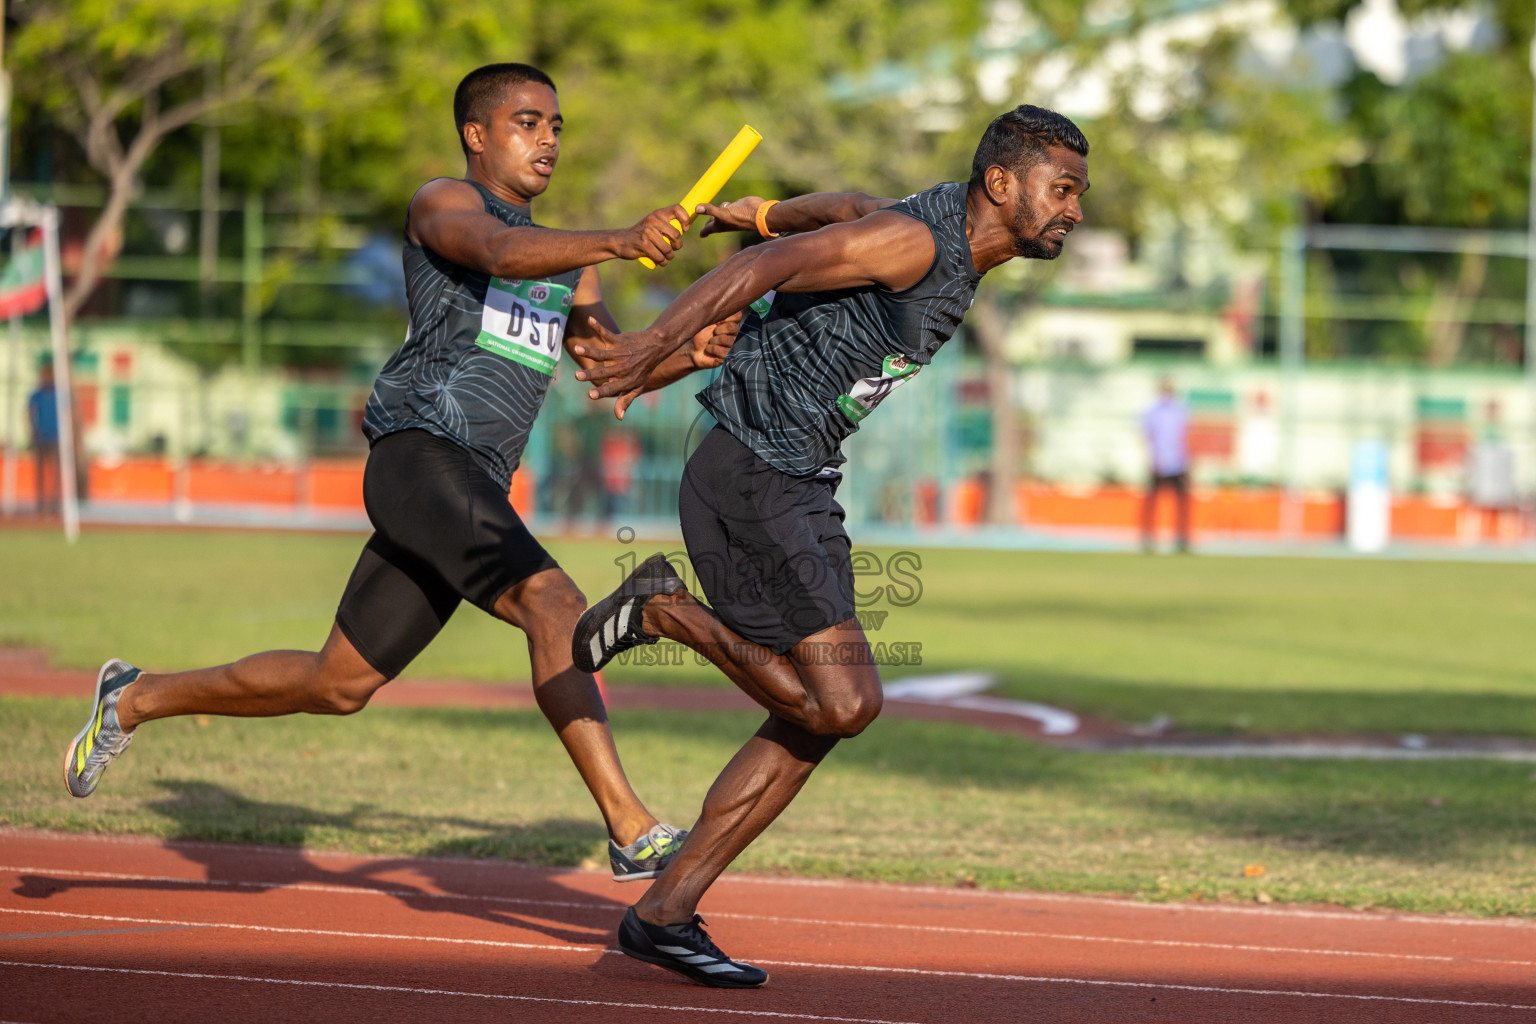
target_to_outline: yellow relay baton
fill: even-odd
[[[680,204],[688,211],[691,218],[697,205],[710,202],[761,141],[761,135],[749,125],[744,125],[711,165],[686,194]],[[656,264],[647,257],[641,256],[638,261],[649,269],[656,269]],[[681,231],[686,229],[674,219],[670,222]]]

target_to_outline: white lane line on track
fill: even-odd
[[[171,926],[209,930],[218,929],[249,931],[277,934],[307,935],[397,941],[412,941],[501,948],[561,952],[601,952],[606,948],[599,945],[564,945],[525,943],[495,940],[349,931],[219,922],[180,921],[163,919],[87,914],[12,908],[0,908],[0,913],[23,914],[109,922]]]
[[[856,922],[739,914],[715,913],[711,917],[744,918],[766,922],[832,927],[849,926],[927,932],[1084,942],[1095,942],[1158,947],[1207,949],[1224,951],[1323,956],[1357,957],[1521,967],[1536,967],[1536,961],[1497,959],[1491,958],[1296,947],[1118,937],[1033,931],[978,929],[948,926],[869,922]]]
[[[1071,903],[1105,909],[1121,908],[1179,914],[1233,914],[1245,916],[1322,919],[1362,923],[1425,924],[1445,926],[1536,929],[1536,919],[1510,917],[1476,918],[1375,911],[1323,910],[1286,906],[1259,906],[1218,903],[1158,903],[1106,896],[958,888],[882,882],[760,876],[731,873],[722,877],[727,884],[833,888],[848,891],[932,895],[979,900],[1028,903],[1033,902]],[[183,848],[276,854],[286,858],[301,856],[307,860],[341,859],[353,864],[419,862],[506,871],[512,864],[447,856],[375,857],[298,848],[293,850],[209,841],[181,840],[168,841],[139,836],[62,833],[0,826],[0,840],[11,834],[45,838],[69,844],[84,841],[152,846],[171,851]],[[540,871],[545,877],[603,875],[607,873],[573,868]]]
[[[324,988],[405,995],[423,995],[608,1008],[660,1010],[673,1013],[690,1012],[855,1024],[921,1024],[914,1022],[755,1010],[745,1010],[708,1007],[574,999],[397,986],[229,975],[93,966],[0,961],[0,967],[22,967],[99,972],[195,980],[221,981]]]
[[[1505,1004],[1488,1001],[1470,1001],[1406,996],[1207,986],[1172,983],[1014,975],[934,970],[823,964],[811,962],[753,960],[755,964],[784,967],[823,968],[861,972],[897,973],[934,977],[958,977],[967,979],[1167,990],[1222,994],[1236,994],[1386,1002],[1503,1009],[1525,1011],[1536,1010],[1536,1005]]]
[[[926,977],[949,977],[1022,983],[1053,984],[1180,991],[1216,995],[1248,995],[1383,1002],[1524,1011],[1536,1010],[1536,1005],[1384,995],[1245,988],[1101,979],[1088,979],[893,968],[786,961],[759,960],[755,963],[771,966],[841,970],[870,973],[893,973]],[[299,980],[80,965],[72,965],[0,960],[0,967],[22,967],[103,972],[203,980],[238,981],[266,984],[309,986],[418,995],[436,995],[608,1007],[720,1013],[863,1024],[920,1024],[876,1019],[810,1015],[758,1010],[749,1011],[698,1007],[564,999],[393,986]],[[609,954],[620,955],[617,950],[603,950]]]
[[[264,890],[282,890],[407,898],[509,903],[530,906],[587,909],[613,911],[617,909],[616,904],[591,901],[562,901],[488,895],[430,892],[399,885],[351,886],[301,882],[269,882],[209,879],[193,879],[171,876],[158,876],[27,867],[0,866],[0,873],[32,873],[114,881],[143,882],[198,887],[237,888]]]
[[[969,934],[1011,938],[1110,943],[1127,945],[1314,956],[1362,957],[1419,962],[1455,963],[1536,968],[1536,961],[1479,957],[1403,953],[1134,938],[1020,930],[984,929],[934,925],[817,919],[713,911],[710,916],[715,918],[826,927],[889,929],[939,934]],[[408,888],[332,886],[308,883],[278,883],[187,879],[164,877],[0,866],[0,872],[47,872],[52,874],[116,880],[271,890],[285,889],[302,891],[418,899],[473,901],[548,908],[579,909],[607,913],[616,912],[614,905],[589,901],[561,901],[487,895],[424,892]]]
[[[842,971],[1021,982],[1162,989],[1223,994],[1269,995],[1438,1005],[1526,1010],[1536,1010],[1536,1006],[1402,996],[1238,988],[1102,979],[1088,979],[847,964],[764,960],[753,960],[760,965]],[[7,908],[0,908],[0,912],[148,924],[179,925],[192,928],[241,930],[257,932],[396,941],[412,941],[563,952],[577,952],[622,955],[619,950],[600,946],[529,944],[500,941],[294,928],[214,922],[186,922]]]
[[[1514,918],[1468,918],[1409,913],[1340,910],[1334,911],[1285,906],[1260,906],[1218,903],[1159,903],[1104,896],[977,889],[824,879],[790,878],[729,874],[721,877],[732,884],[738,883],[793,887],[834,888],[857,892],[877,892],[1023,903],[1037,902],[1078,904],[1100,909],[1123,909],[1181,914],[1232,914],[1246,916],[1323,919],[1362,923],[1422,924],[1523,929],[1536,929],[1536,919]]]

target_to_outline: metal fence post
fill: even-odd
[[[242,281],[243,285],[242,318],[242,359],[245,370],[252,374],[260,365],[260,337],[261,289],[263,274],[263,206],[261,196],[256,193],[248,193],[244,208]]]
[[[1305,263],[1306,235],[1304,226],[1297,224],[1286,227],[1282,233],[1280,263],[1279,356],[1281,372],[1281,418],[1282,484],[1281,529],[1283,534],[1296,538],[1302,533],[1303,517],[1298,476],[1299,462],[1298,440],[1300,389],[1304,358],[1305,326]]]

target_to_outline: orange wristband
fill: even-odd
[[[771,239],[778,237],[778,233],[772,232],[767,228],[766,215],[770,208],[781,201],[772,199],[764,202],[757,208],[755,215],[755,223],[760,236]]]

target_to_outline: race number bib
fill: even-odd
[[[839,396],[837,402],[839,409],[851,423],[858,424],[874,410],[889,394],[920,371],[921,365],[911,361],[904,355],[891,355],[882,360],[882,374],[861,379],[850,388],[848,393]]]
[[[504,280],[492,277],[484,301],[481,331],[476,342],[478,347],[520,363],[547,375],[553,375],[561,354],[563,337],[573,297],[573,291],[566,286],[542,281]]]

